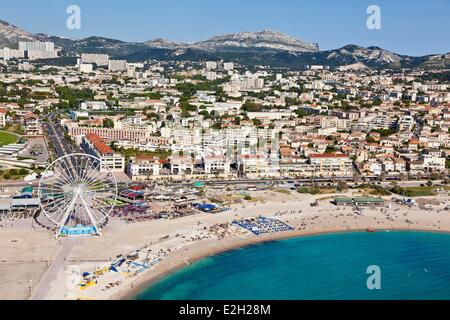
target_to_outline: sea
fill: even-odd
[[[341,233],[310,236],[267,242],[237,249],[202,259],[163,278],[142,291],[133,298],[137,300],[254,300],[390,300],[399,299],[413,300],[426,299],[437,300],[450,298],[450,234],[425,232],[409,232],[379,231],[374,233],[358,232]]]

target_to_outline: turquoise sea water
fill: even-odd
[[[190,300],[269,299],[279,300],[312,299],[450,299],[450,234],[412,232],[378,232],[373,234],[358,232],[304,237],[259,244],[235,250],[201,260],[166,277],[140,293],[135,299],[144,300],[161,299],[165,300],[186,299]],[[381,290],[372,291],[367,289],[367,268],[372,265],[378,265],[381,269]]]

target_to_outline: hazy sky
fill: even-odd
[[[130,41],[143,41],[159,37],[179,41],[192,42],[202,40],[218,34],[232,33],[244,31],[259,31],[265,29],[280,31],[304,40],[319,43],[321,49],[334,49],[350,43],[365,46],[378,46],[401,54],[418,55],[450,52],[450,0],[276,0],[108,0],[2,0],[0,18],[33,33],[43,32],[49,34],[77,38],[95,35]],[[66,8],[74,3],[81,8],[81,30],[70,30],[66,28]],[[366,28],[367,7],[374,4],[381,8],[381,30],[370,30]]]

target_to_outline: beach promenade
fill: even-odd
[[[51,288],[52,283],[65,268],[67,265],[67,259],[75,246],[82,244],[82,239],[61,239],[61,246],[56,256],[48,269],[43,276],[39,282],[37,286],[33,291],[32,300],[45,300],[48,295]]]

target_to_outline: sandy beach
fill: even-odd
[[[127,224],[120,220],[112,219],[110,224],[104,229],[102,237],[77,240],[62,240],[56,240],[44,231],[35,232],[42,237],[48,235],[42,242],[53,244],[46,248],[48,255],[54,255],[59,263],[53,263],[42,278],[32,298],[53,299],[129,299],[156,280],[190,263],[207,256],[261,242],[315,234],[356,231],[364,231],[368,228],[379,230],[410,230],[450,232],[450,215],[444,209],[448,204],[447,196],[443,195],[435,205],[426,210],[417,206],[410,208],[400,204],[391,204],[391,208],[365,208],[359,213],[351,207],[337,207],[330,202],[334,195],[317,195],[285,194],[272,191],[259,191],[251,195],[259,201],[233,205],[230,210],[216,214],[202,213],[175,219],[164,219],[131,224]],[[73,283],[74,272],[92,272],[109,266],[115,258],[137,251],[141,258],[157,262],[152,267],[135,274],[115,273],[109,272],[99,276],[95,284],[82,290]],[[295,230],[286,232],[257,236],[229,223],[234,219],[255,217],[260,215],[276,218],[290,225]],[[4,240],[10,230],[0,233],[0,238]],[[29,243],[22,243],[26,248],[35,243],[31,238]],[[311,208],[311,203],[317,200],[320,206]],[[346,193],[339,196],[354,196],[358,194]],[[28,234],[29,238],[38,237],[33,233]]]

